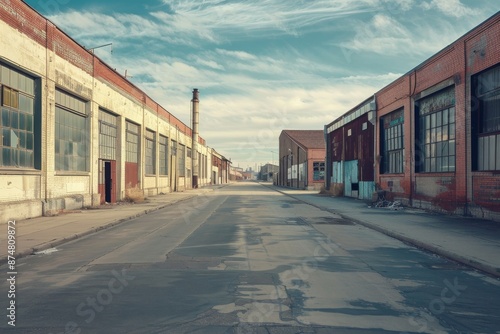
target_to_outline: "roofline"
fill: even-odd
[[[342,115],[335,119],[331,122],[325,125],[325,127],[330,127],[330,126],[344,118],[350,114],[356,111],[362,106],[366,104],[375,100],[375,96],[378,92],[377,93],[366,99],[362,102],[358,104],[352,108],[348,111],[342,114]]]
[[[315,129],[313,130],[282,130],[282,133],[285,132],[289,138],[305,151],[311,149],[324,149],[327,147],[323,148],[311,147],[307,147],[302,143],[301,143],[297,140],[295,138],[291,137],[288,131],[302,131],[304,132],[309,131],[321,132],[323,137],[323,130],[319,130]]]

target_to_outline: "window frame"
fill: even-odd
[[[483,172],[496,172],[500,171],[500,76],[500,65],[496,65],[487,69],[472,76],[471,99],[472,121],[472,147],[473,151],[472,160],[472,170]],[[490,98],[493,102],[493,106],[489,107],[486,105]]]
[[[156,175],[156,132],[152,131],[153,130],[146,129],[144,136],[145,144],[145,175]]]
[[[456,173],[456,120],[455,85],[450,85],[431,94],[415,102],[416,131],[415,132],[418,137],[415,143],[415,153],[417,157],[415,165],[415,173]],[[434,103],[428,103],[429,100]],[[442,139],[446,136],[446,140]]]
[[[90,132],[89,102],[71,93],[56,87],[55,120],[55,137],[54,150],[55,170],[59,172],[90,172]]]
[[[400,108],[382,117],[381,116],[380,129],[380,153],[381,157],[380,168],[380,174],[403,174],[405,166],[404,159],[405,155],[404,118],[404,108]]]
[[[125,132],[125,140],[126,146],[125,151],[126,149],[125,159],[126,163],[132,163],[139,164],[140,144],[140,125],[137,124],[126,119]]]
[[[178,150],[177,154],[178,170],[178,176],[181,177],[185,177],[186,175],[186,146],[180,143],[178,143],[177,150]]]
[[[313,181],[316,182],[320,182],[325,180],[325,167],[326,165],[324,161],[313,161]],[[318,173],[318,174],[316,173],[317,171]]]
[[[116,158],[118,146],[117,139],[118,141],[118,116],[114,114],[103,109],[99,108],[99,159],[105,160],[116,161]]]
[[[40,137],[39,126],[39,109],[37,108],[39,96],[37,92],[37,79],[26,73],[8,66],[0,62],[0,169],[16,168],[29,170],[40,169],[39,157],[40,153],[39,140],[35,140]]]
[[[169,147],[168,137],[164,136],[160,134],[159,137],[159,175],[166,176],[167,176],[169,171],[168,167],[168,163]]]

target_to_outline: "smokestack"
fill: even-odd
[[[193,97],[191,101],[192,103],[192,137],[192,188],[198,188],[199,167],[198,154],[199,127],[199,94],[198,89],[194,88],[193,91]]]

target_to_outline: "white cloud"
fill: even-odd
[[[367,2],[363,0],[331,0],[303,1],[297,2],[285,0],[226,1],[170,0],[163,1],[176,13],[168,18],[174,26],[185,28],[183,21],[196,22],[188,28],[198,30],[213,31],[212,37],[218,33],[227,34],[235,34],[262,33],[263,30],[274,33],[296,34],[302,28],[317,24],[325,20],[329,20],[359,12],[370,10],[367,6]]]
[[[407,20],[401,23],[397,18],[381,14],[377,14],[368,22],[358,22],[355,35],[351,41],[340,43],[340,46],[347,52],[361,52],[365,51],[382,55],[389,57],[394,56],[403,56],[407,55],[416,56],[422,56],[431,55],[440,50],[461,36],[465,31],[465,26],[457,26],[448,21],[435,19],[430,22],[423,18],[414,18],[413,21]]]
[[[241,51],[235,51],[220,49],[216,49],[216,52],[221,55],[226,56],[240,60],[248,61],[249,60],[253,60],[257,59],[257,57],[247,52]]]
[[[433,0],[429,2],[422,2],[421,7],[427,10],[431,10],[436,9],[448,16],[455,17],[459,18],[472,15],[478,15],[479,11],[466,6],[467,5],[462,4],[460,0]]]
[[[130,80],[183,122],[189,125],[191,89],[200,88],[200,133],[210,146],[236,161],[252,163],[271,159],[270,150],[277,150],[279,133],[284,129],[320,129],[401,75],[396,73],[406,66],[408,55],[422,60],[441,49],[469,29],[481,16],[457,0],[404,0],[317,0],[313,1],[265,0],[246,1],[240,0],[164,0],[169,10],[150,12],[143,15],[109,12],[71,11],[54,15],[50,19],[75,38],[89,47],[113,42],[113,55],[101,49],[96,53],[123,75],[124,71],[133,76]],[[356,63],[357,58],[341,63],[338,46],[349,52],[371,56],[371,67]],[[315,50],[307,49],[312,43],[302,37],[315,38],[319,35],[331,37],[332,43],[322,38]],[[378,68],[377,64],[399,58],[399,68],[386,70]],[[264,39],[265,49],[257,43]],[[463,24],[455,24],[458,17]]]
[[[304,28],[318,27],[320,22],[331,21],[357,13],[377,10],[369,5],[370,0],[327,0],[294,2],[286,0],[231,1],[165,0],[171,11],[161,11],[151,12],[146,16],[119,13],[105,14],[95,12],[81,11],[59,12],[53,15],[49,15],[49,19],[62,27],[77,38],[102,37],[115,38],[120,35],[125,38],[144,37],[152,38],[177,44],[194,46],[198,41],[217,43],[221,43],[230,39],[238,38],[245,39],[252,37],[279,35],[296,35]]]
[[[196,63],[202,67],[206,67],[217,70],[221,70],[223,71],[225,69],[223,65],[219,64],[217,61],[213,60],[207,60],[200,57],[195,57],[194,60]]]

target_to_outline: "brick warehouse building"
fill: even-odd
[[[280,135],[279,140],[279,171],[277,179],[278,185],[288,187],[302,189],[314,189],[319,190],[324,186],[325,160],[325,144],[324,135],[322,130],[283,130]]]
[[[370,98],[354,108],[333,122],[325,126],[327,136],[326,136],[329,149],[326,150],[326,160],[331,162],[327,164],[327,174],[332,176],[326,178],[326,189],[329,189],[332,194],[363,199],[371,199],[372,195],[375,190],[374,173],[373,167],[374,161],[374,119],[375,101]]]
[[[374,95],[374,153],[373,160],[375,183],[393,198],[402,200],[407,205],[457,214],[488,218],[500,221],[500,16],[499,12],[397,80],[383,88]],[[334,155],[335,143],[333,138],[335,131],[330,124],[324,127],[327,143],[327,179],[330,184],[336,173]],[[352,121],[343,127],[361,126]]]
[[[212,183],[212,154],[223,162],[217,169],[220,182],[227,182],[230,162],[210,148],[198,134],[153,100],[149,96],[72,39],[51,22],[20,0],[13,0],[0,4],[0,115],[0,220],[28,218],[70,209],[117,201],[137,194],[149,196],[164,192],[179,191]],[[193,93],[193,111],[198,102],[196,89]]]

